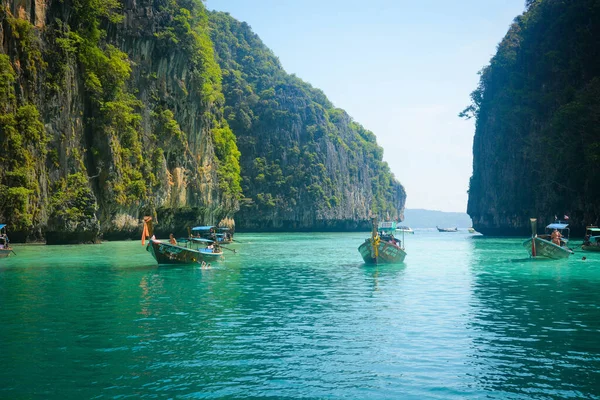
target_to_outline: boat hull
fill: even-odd
[[[582,244],[581,249],[585,251],[600,252],[600,246],[592,245],[583,245]]]
[[[553,259],[564,259],[569,257],[573,252],[568,248],[559,246],[547,240],[536,237],[536,238],[527,240],[523,243],[523,247],[527,249],[531,257],[532,255],[532,240],[535,240],[536,256],[534,257],[543,257]]]
[[[12,252],[12,249],[0,249],[0,258],[4,258],[9,257]]]
[[[365,263],[370,264],[383,264],[402,263],[406,256],[406,252],[400,248],[400,247],[385,241],[380,241],[377,247],[377,252],[376,252],[371,239],[366,239],[364,243],[360,245],[358,249]]]
[[[156,240],[151,240],[147,246],[147,251],[151,253],[159,265],[178,264],[196,264],[203,261],[208,262],[208,263],[218,261],[222,256],[222,252],[214,253],[204,252],[200,250],[196,250],[161,242]]]

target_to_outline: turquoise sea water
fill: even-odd
[[[529,260],[520,239],[477,238],[464,232],[452,233],[421,231],[405,238],[408,255],[403,265],[365,266],[356,249],[368,234],[238,234],[237,254],[226,254],[226,260],[208,270],[193,266],[159,267],[138,242],[117,242],[85,246],[15,246],[18,256],[0,261],[0,399],[151,398],[449,399],[490,398],[529,399],[600,398],[600,254],[578,252],[566,261]]]

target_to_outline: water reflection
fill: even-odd
[[[480,385],[487,390],[507,392],[524,397],[533,396],[547,396],[552,398],[593,397],[600,395],[600,342],[597,337],[600,330],[600,295],[597,289],[600,282],[599,263],[592,269],[585,266],[576,259],[552,261],[517,258],[516,251],[507,246],[507,240],[490,239],[474,241],[474,254],[472,266],[473,284],[472,318],[470,328],[474,336],[471,360]],[[515,249],[521,250],[519,240],[514,240]]]

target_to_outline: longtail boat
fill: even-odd
[[[587,251],[600,251],[600,228],[595,226],[587,226],[586,229],[586,233],[583,244],[582,243],[581,249]]]
[[[530,219],[532,230],[532,237],[524,242],[523,245],[528,251],[531,257],[543,257],[553,259],[561,259],[568,258],[573,252],[568,246],[570,229],[568,228],[568,224],[559,221],[549,224],[545,229],[546,233],[542,235],[537,235],[537,219],[532,218]]]
[[[452,228],[440,228],[436,226],[437,230],[440,232],[458,232],[458,229],[456,227]]]
[[[6,233],[6,224],[0,224],[0,258],[4,258],[8,257],[12,254],[16,254],[10,245],[10,242]]]
[[[230,244],[233,240],[233,234],[230,228],[225,227],[207,226],[197,226],[190,229],[193,233],[190,237],[195,237],[213,240],[216,242],[223,244]]]
[[[189,264],[200,263],[204,261],[208,263],[217,261],[222,259],[223,253],[221,247],[211,240],[200,238],[193,238],[189,240],[180,239],[178,243],[185,244],[185,246],[168,243],[154,239],[150,239],[146,249],[155,259],[160,264]]]
[[[371,237],[367,239],[360,245],[358,249],[365,263],[370,264],[393,263],[400,263],[404,261],[406,254],[403,246],[403,242],[395,238],[393,233],[396,229],[396,222],[390,221],[385,221],[378,224],[375,217],[372,221],[372,228]]]

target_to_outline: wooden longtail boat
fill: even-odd
[[[583,242],[582,247],[581,245],[582,250],[589,251],[600,251],[600,228],[593,226],[587,226],[586,229],[586,235]]]
[[[440,232],[458,232],[458,229],[456,227],[452,228],[440,228],[436,226],[437,230]]]
[[[0,258],[4,258],[8,257],[12,254],[16,254],[10,246],[10,242],[7,236],[6,231],[6,224],[0,224]]]
[[[392,233],[396,230],[396,222],[391,221],[387,221],[377,224],[377,220],[375,217],[372,222],[372,232],[371,237],[367,239],[360,245],[358,249],[365,263],[370,264],[395,263],[399,263],[403,262],[406,256],[406,252],[402,246],[403,243],[395,238]]]
[[[214,244],[212,249],[206,248],[199,248],[198,244],[206,245],[207,242],[212,244],[212,241],[204,239],[198,239],[194,238],[193,240],[179,240],[186,243],[186,247],[163,242],[155,239],[150,239],[146,249],[155,259],[160,264],[194,264],[204,261],[208,263],[217,261],[221,259],[224,254],[218,245]],[[191,247],[196,242],[196,249]]]
[[[192,233],[193,231],[192,237],[198,237],[213,240],[219,243],[224,244],[230,244],[233,240],[233,234],[230,228],[225,227],[207,226],[196,226],[191,229]]]
[[[568,258],[573,252],[568,246],[570,228],[568,228],[568,224],[557,221],[546,226],[546,233],[542,235],[537,235],[537,219],[531,217],[532,233],[532,238],[525,241],[523,245],[528,251],[531,257],[543,257],[553,259],[561,259]],[[553,243],[552,236],[554,231],[559,232],[560,236],[556,239],[560,244]]]

